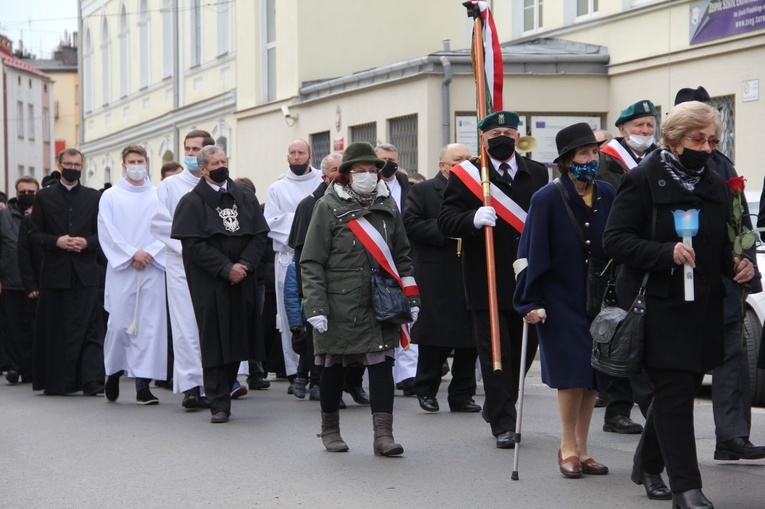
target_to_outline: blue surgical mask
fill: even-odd
[[[196,156],[185,156],[184,161],[187,168],[191,171],[199,171],[198,161]]]
[[[569,170],[573,178],[581,182],[592,182],[596,177],[598,170],[599,161],[597,159],[584,163],[579,163],[572,161]]]

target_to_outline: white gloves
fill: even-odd
[[[308,321],[313,327],[317,332],[322,333],[326,332],[328,329],[328,321],[326,315],[317,315],[307,319]]]
[[[496,223],[497,214],[493,207],[489,206],[484,206],[477,209],[474,216],[473,223],[476,229],[480,229],[485,226],[489,226],[494,227]]]
[[[417,321],[420,308],[416,306],[410,308],[410,312],[412,317],[412,320],[411,325],[414,325]]]

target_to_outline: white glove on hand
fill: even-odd
[[[322,333],[326,332],[328,329],[328,321],[326,315],[317,315],[307,319],[308,321],[313,327],[317,332]]]
[[[485,226],[489,226],[494,227],[496,223],[497,214],[493,207],[489,206],[484,206],[477,209],[475,215],[473,221],[475,228],[480,229]]]
[[[410,307],[410,311],[412,318],[411,326],[415,324],[418,318],[420,308],[416,306]]]

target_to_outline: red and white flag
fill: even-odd
[[[478,6],[483,24],[483,36],[485,77],[488,91],[491,98],[491,103],[487,109],[487,113],[503,110],[503,85],[504,79],[502,54],[494,20],[487,2],[480,0],[470,0]]]

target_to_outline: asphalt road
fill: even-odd
[[[670,502],[651,501],[628,479],[637,436],[601,432],[603,409],[595,409],[590,453],[611,469],[610,475],[568,480],[558,472],[556,456],[560,439],[555,392],[541,384],[537,362],[528,377],[523,423],[523,438],[518,481],[512,481],[513,451],[496,449],[487,424],[476,414],[449,413],[444,384],[439,399],[442,411],[431,415],[420,410],[416,398],[396,396],[393,434],[406,450],[401,458],[374,457],[372,449],[372,424],[369,408],[355,405],[346,394],[349,408],[341,411],[341,431],[350,448],[349,453],[325,453],[319,437],[319,403],[287,395],[287,381],[272,381],[271,390],[255,391],[233,403],[231,423],[221,425],[209,424],[209,411],[187,412],[180,407],[181,397],[163,389],[153,389],[162,404],[151,407],[136,406],[133,380],[122,379],[120,401],[111,404],[101,397],[50,397],[32,393],[29,385],[0,385],[0,506],[4,508],[190,508],[204,507],[327,508],[557,508],[670,508]],[[712,459],[715,442],[709,391],[696,400],[696,434],[705,494],[720,508],[765,508],[765,460],[746,462],[719,462]],[[765,408],[753,410],[752,442],[765,444]],[[632,417],[642,423],[637,406]],[[481,384],[476,401],[483,404]]]

